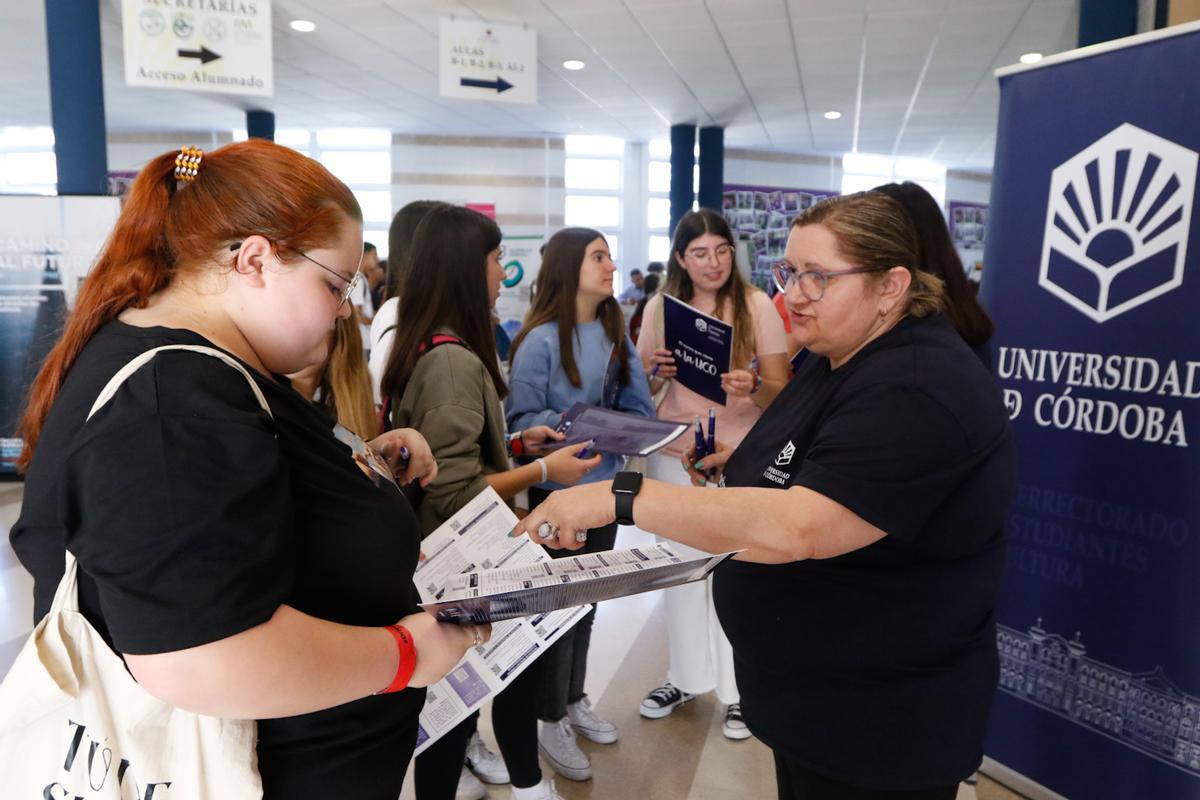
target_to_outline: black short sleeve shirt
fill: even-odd
[[[835,501],[888,534],[875,544],[839,557],[774,566],[729,562],[716,572],[715,599],[722,624],[734,648],[737,677],[747,721],[760,738],[828,776],[868,788],[910,790],[955,783],[977,768],[998,667],[992,611],[1004,562],[1003,522],[1014,488],[1014,452],[1006,414],[992,377],[944,318],[903,321],[834,371],[826,358],[811,356],[747,436],[727,464],[725,485],[781,488],[804,486]]]
[[[106,406],[84,423],[93,401],[114,373],[141,352],[166,344],[212,345],[191,331],[134,327],[113,321],[96,333],[73,366],[48,418],[28,473],[21,516],[10,534],[15,551],[35,578],[35,614],[45,614],[63,570],[64,544],[79,558],[81,610],[118,652],[133,654],[168,652],[219,640],[267,621],[282,603],[322,619],[351,625],[382,626],[418,609],[411,579],[420,547],[417,521],[405,498],[392,484],[373,482],[332,433],[330,420],[280,378],[270,379],[247,367],[270,406],[270,416],[261,409],[244,375],[214,357],[190,352],[163,352],[128,378]],[[424,691],[412,690],[363,700],[300,717],[259,721],[259,763],[268,797],[395,797],[414,739]]]

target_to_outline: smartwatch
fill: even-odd
[[[623,471],[617,473],[613,480],[612,491],[615,497],[616,511],[616,522],[621,525],[634,525],[633,514],[633,505],[634,499],[640,490],[643,482],[643,475],[637,472]]]

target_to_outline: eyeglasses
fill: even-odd
[[[803,296],[812,302],[818,302],[823,298],[830,278],[846,275],[875,272],[888,270],[893,267],[878,267],[858,268],[829,272],[811,271],[797,272],[788,262],[778,262],[772,266],[772,274],[777,287],[782,292],[786,292],[788,287],[794,282],[798,285]]]
[[[339,311],[349,300],[362,280],[361,263],[349,280],[344,289],[338,290],[331,287],[330,291],[339,299],[337,307]],[[306,260],[330,273],[342,281],[346,281],[345,275],[323,264],[298,249],[296,253]],[[236,252],[243,244],[239,242],[230,246],[230,252]]]
[[[710,255],[714,255],[719,262],[731,257],[734,251],[733,245],[723,244],[712,250],[705,248],[697,248],[684,251],[686,256],[695,261],[708,262]]]

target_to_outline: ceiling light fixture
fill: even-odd
[[[1033,64],[1039,62],[1043,59],[1043,53],[1032,52],[1031,53],[1027,53],[1020,56],[1020,62],[1026,64]]]
[[[576,71],[584,69],[586,65],[583,61],[574,59],[567,60],[562,63],[563,68],[569,70]]]
[[[294,31],[307,33],[315,31],[316,27],[315,23],[307,20],[298,19],[290,21],[290,26]]]
[[[823,114],[825,119],[830,120],[836,120],[841,118],[841,112],[837,111],[828,111]]]

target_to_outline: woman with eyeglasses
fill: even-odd
[[[65,329],[33,384],[22,426],[25,491],[21,515],[11,532],[13,548],[34,577],[35,615],[44,616],[64,570],[64,547],[77,557],[80,609],[147,692],[177,709],[220,718],[257,720],[257,765],[265,798],[368,798],[394,800],[401,788],[427,686],[443,677],[488,630],[441,624],[419,609],[412,579],[419,552],[419,524],[411,506],[377,458],[369,476],[331,429],[331,420],[282,377],[324,362],[333,325],[348,316],[362,252],[362,215],[352,192],[317,162],[290,149],[252,138],[200,156],[193,150],[162,154],[141,172],[98,261],[83,285]],[[406,446],[412,457],[395,476],[398,483],[436,478],[436,465],[423,439],[412,430],[392,432],[372,442],[386,456]],[[158,347],[170,347],[120,381],[106,406],[87,419],[93,404],[123,367]]]
[[[710,409],[714,409],[718,438],[736,446],[788,380],[787,346],[782,322],[765,293],[749,284],[737,268],[735,242],[725,217],[707,208],[687,213],[677,224],[668,261],[665,287],[645,305],[637,346],[650,380],[651,391],[661,396],[659,419],[691,421],[700,416],[707,423]],[[670,667],[665,681],[642,700],[638,711],[644,718],[663,718],[698,694],[714,690],[724,707],[723,735],[731,739],[745,739],[751,735],[743,720],[729,643],[714,613],[710,580],[665,590]],[[720,377],[729,398],[723,407],[672,380],[677,368],[665,338],[663,318],[664,293],[733,325],[732,370]],[[648,477],[686,486],[690,479],[680,460],[691,436],[684,436],[648,460]],[[700,557],[700,553],[667,530],[657,532],[673,544],[681,557]]]
[[[497,356],[491,313],[505,275],[501,261],[501,231],[492,219],[464,207],[440,205],[423,216],[414,233],[409,264],[400,277],[398,318],[404,322],[398,327],[381,384],[393,426],[411,426],[423,434],[439,464],[438,476],[426,486],[417,508],[423,535],[428,535],[489,486],[507,503],[519,492],[542,482],[572,485],[601,463],[601,456],[578,458],[585,444],[564,447],[514,469],[509,451],[530,450],[562,436],[546,425],[533,425],[509,436],[502,401],[508,392]],[[513,800],[559,800],[553,781],[543,778],[538,761],[537,696],[539,669],[528,668],[492,699],[493,728],[511,780]],[[463,768],[476,725],[469,718],[417,756],[414,777],[417,800],[453,800],[461,789],[480,788]]]
[[[511,393],[505,404],[509,424],[517,429],[539,424],[557,426],[565,412],[578,402],[647,417],[655,413],[639,357],[625,331],[624,315],[613,293],[612,278],[616,271],[606,238],[594,229],[574,227],[557,231],[545,245],[538,277],[539,287],[523,325],[512,344]],[[590,759],[576,744],[576,733],[598,744],[612,744],[618,740],[618,727],[595,712],[584,690],[592,629],[596,612],[595,607],[542,657],[543,676],[539,715],[543,722],[538,749],[557,772],[570,780],[589,780],[593,774]],[[617,533],[616,523],[584,532],[585,552],[594,553],[614,549]],[[609,455],[580,482],[608,479],[618,471],[623,459]],[[528,490],[532,506],[561,486],[546,481]]]
[[[1005,563],[1004,523],[1015,486],[1015,448],[999,388],[943,313],[940,280],[917,268],[917,235],[899,203],[877,192],[831,199],[809,209],[792,224],[784,260],[775,268],[791,317],[812,354],[735,450],[720,445],[691,470],[697,485],[705,468],[720,471],[722,488],[713,491],[618,475],[611,486],[595,484],[559,491],[523,520],[515,533],[545,530],[549,546],[577,547],[570,532],[622,518],[711,552],[744,550],[714,572],[716,610],[731,641],[746,722],[774,752],[779,797],[785,800],[950,800],[981,761],[986,723],[999,672],[994,608]]]

